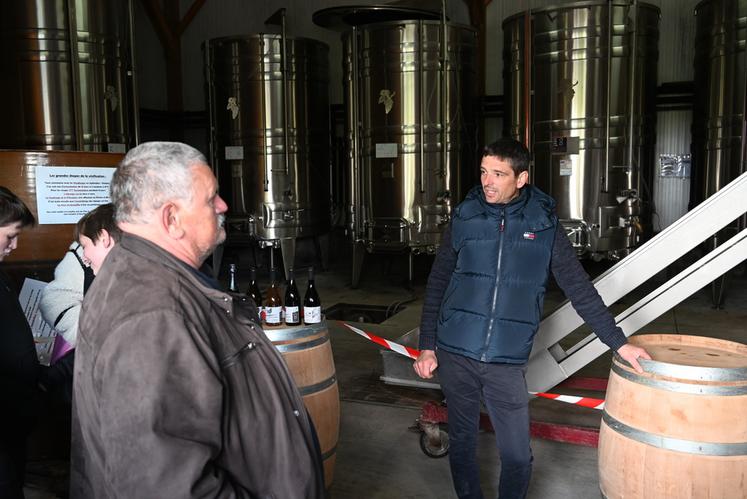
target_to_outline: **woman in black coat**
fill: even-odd
[[[40,370],[31,330],[18,300],[18,296],[6,274],[0,270],[0,348],[0,497],[11,499],[23,498],[23,481],[25,469],[25,451],[26,439],[32,428],[39,398],[38,385]],[[35,218],[26,205],[7,188],[0,186],[0,262],[16,248],[18,237],[22,230],[35,224]]]

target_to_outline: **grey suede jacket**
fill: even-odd
[[[214,289],[176,258],[146,240],[125,234],[120,244],[113,249],[87,295],[82,308],[75,367],[71,476],[71,498],[320,498],[324,496],[322,465],[311,421],[284,361],[257,323],[257,313],[250,301]]]

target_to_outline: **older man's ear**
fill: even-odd
[[[179,211],[179,207],[174,202],[167,202],[161,207],[160,211],[161,223],[163,228],[170,238],[177,240],[183,238],[185,234],[184,228],[182,228]]]

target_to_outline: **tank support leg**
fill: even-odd
[[[353,289],[357,289],[359,284],[362,267],[363,262],[365,254],[365,250],[362,244],[358,242],[352,242],[352,276],[351,285]]]
[[[725,289],[727,285],[727,278],[728,272],[712,282],[711,285],[712,301],[712,305],[714,309],[723,309]]]
[[[283,258],[284,272],[286,280],[289,278],[288,271],[294,267],[294,263],[296,250],[296,242],[295,238],[287,238],[283,239],[280,239],[280,243],[281,253]]]
[[[321,246],[319,236],[313,236],[313,242],[316,255],[316,259],[317,259],[320,270],[324,271],[326,268],[325,260],[323,255]]]

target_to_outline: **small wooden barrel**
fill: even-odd
[[[0,151],[0,185],[5,186],[21,198],[37,218],[36,177],[36,166],[100,167],[116,167],[123,157],[123,154],[86,152],[46,151]],[[73,239],[74,224],[52,224],[48,225],[40,225],[26,231],[21,235],[18,247],[5,261],[10,262],[22,262],[59,261],[64,255]]]
[[[326,322],[318,324],[289,327],[265,327],[265,333],[283,356],[303,397],[306,406],[314,423],[319,440],[324,464],[325,484],[328,489],[332,485],[339,432],[340,407],[338,386],[329,335]]]
[[[598,451],[600,488],[604,497],[632,499],[747,498],[747,345],[705,337],[675,335],[643,335],[631,338],[631,342],[646,349],[654,360],[641,362],[646,373],[638,374],[616,354],[613,361],[601,426]]]

